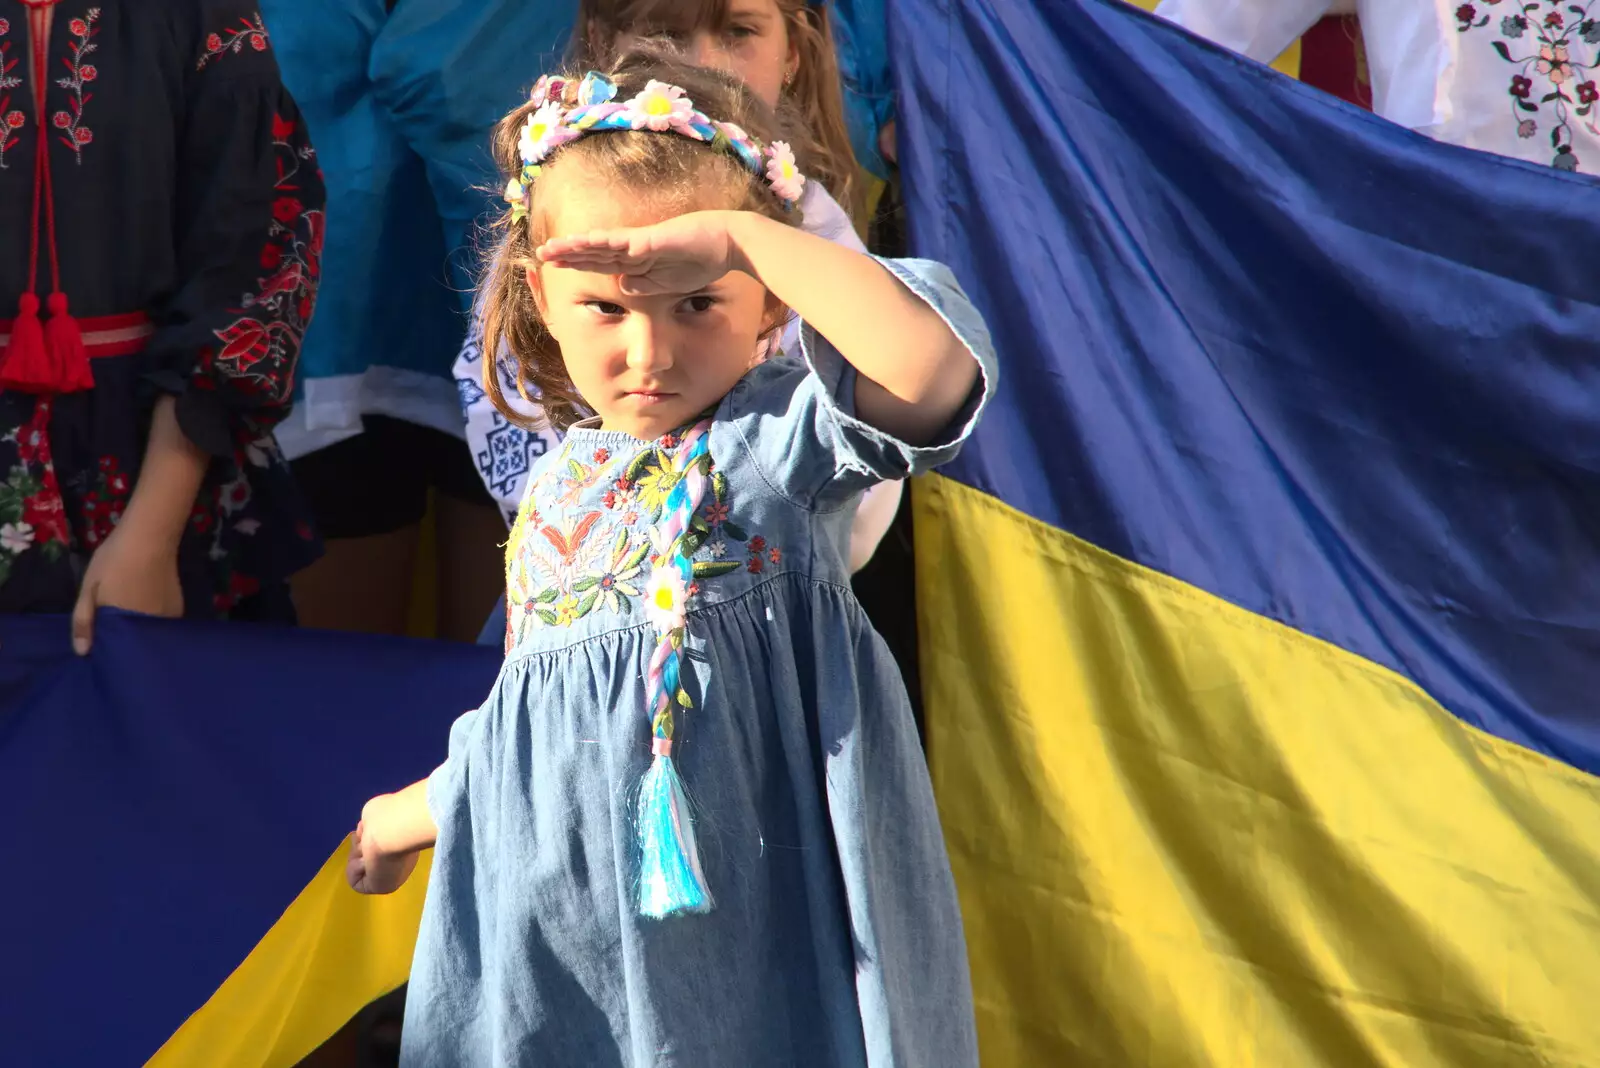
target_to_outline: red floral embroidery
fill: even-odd
[[[243,510],[250,502],[252,493],[250,482],[242,471],[236,478],[222,485],[218,492],[218,502],[224,514],[231,516]]]
[[[250,17],[240,19],[239,26],[227,28],[222,34],[210,33],[205,42],[205,51],[197,62],[196,70],[202,70],[210,63],[230,53],[239,54],[246,45],[258,52],[265,51],[269,47],[270,37],[259,12]]]
[[[222,346],[202,354],[202,371],[224,377],[243,392],[265,394],[277,402],[288,398],[293,386],[292,372],[313,307],[324,237],[323,212],[306,210],[299,196],[298,176],[302,167],[315,165],[313,149],[293,143],[297,123],[275,115],[272,128],[278,173],[267,240],[258,259],[264,271],[272,272],[259,280],[258,291],[244,295],[233,322],[215,333]]]
[[[235,607],[241,599],[260,592],[260,581],[251,576],[234,571],[229,577],[226,591],[215,594],[213,599],[215,609],[220,612],[225,612]]]
[[[73,151],[76,162],[82,163],[83,149],[93,141],[93,131],[83,123],[84,110],[94,96],[84,87],[97,78],[97,68],[85,62],[86,58],[99,49],[92,39],[99,34],[100,8],[90,8],[83,18],[73,18],[68,27],[73,39],[70,49],[70,57],[62,57],[62,62],[69,72],[68,77],[58,79],[56,84],[68,91],[68,109],[55,112],[52,118],[54,126],[62,131],[60,141]]]
[[[100,458],[98,476],[94,488],[84,496],[83,509],[86,520],[85,541],[89,548],[93,549],[104,543],[119,522],[131,496],[131,482],[113,455]]]
[[[0,17],[0,169],[6,169],[5,155],[20,142],[17,132],[27,123],[23,112],[11,107],[10,91],[22,85],[22,77],[14,73],[21,60],[11,55],[12,42],[5,39],[9,34],[10,26],[9,21]]]
[[[767,543],[762,536],[757,535],[749,538],[747,542],[747,548],[750,557],[747,568],[751,574],[762,574],[765,569],[765,562],[763,556],[769,548]],[[773,559],[772,563],[777,564],[778,559]],[[772,553],[778,554],[775,548]]]
[[[197,499],[190,516],[189,523],[191,528],[198,534],[208,534],[216,527],[216,517],[212,507],[212,502],[207,501],[203,496]]]
[[[23,522],[33,527],[35,544],[59,543],[66,546],[70,536],[64,505],[55,483],[52,469],[45,491],[27,498],[24,502]]]
[[[16,445],[17,453],[15,464],[0,485],[0,583],[8,577],[16,559],[24,553],[37,549],[49,559],[56,560],[69,548],[71,536],[53,463],[48,433],[52,407],[51,399],[43,398],[35,403],[32,418],[5,436],[5,440]]]

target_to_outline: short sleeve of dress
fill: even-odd
[[[281,83],[267,29],[253,10],[241,4],[216,0],[196,5],[203,21],[187,75],[177,204],[178,289],[162,311],[147,354],[155,385],[179,396],[178,419],[191,440],[213,454],[231,456],[240,432],[257,437],[287,414],[300,349],[319,278],[325,196],[321,176],[297,109]]]
[[[954,458],[974,428],[995,387],[997,370],[988,328],[947,267],[931,261],[878,259],[916,295],[937,311],[979,364],[980,374],[972,393],[940,434],[924,447],[908,444],[860,420],[855,413],[856,371],[829,342],[809,326],[802,326],[802,355],[778,357],[752,370],[728,397],[726,412],[745,442],[767,482],[793,502],[804,507],[835,507],[879,482],[901,479],[936,468]]]
[[[428,809],[437,826],[441,825],[443,816],[447,812],[451,799],[458,797],[463,787],[468,752],[483,718],[479,708],[464,713],[453,722],[449,735],[447,758],[430,774],[425,787],[425,797]]]

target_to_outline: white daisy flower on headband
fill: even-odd
[[[543,105],[530,117],[523,130],[519,142],[519,151],[524,162],[529,165],[540,163],[555,147],[577,136],[577,132],[560,125],[567,112],[559,103],[551,102]]]
[[[672,131],[692,135],[693,103],[679,87],[651,80],[642,91],[624,106],[634,130],[648,129],[657,132]]]
[[[766,150],[767,160],[766,177],[774,192],[780,199],[789,202],[797,202],[800,198],[805,179],[797,168],[793,152],[789,144],[776,140]]]
[[[506,202],[512,204],[520,204],[526,199],[526,190],[519,178],[511,178],[504,189],[503,197]]]

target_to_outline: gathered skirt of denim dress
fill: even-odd
[[[924,449],[904,445],[853,417],[854,370],[808,328],[802,353],[756,366],[719,405],[708,436],[715,474],[697,512],[704,532],[689,610],[684,682],[694,707],[679,718],[673,757],[687,787],[712,910],[653,919],[640,915],[637,788],[652,760],[644,668],[658,637],[641,604],[650,576],[651,534],[673,482],[668,461],[674,437],[652,443],[579,425],[536,470],[508,547],[508,659],[486,703],[458,720],[427,792],[439,833],[405,1015],[403,1065],[564,1066],[975,1066],[977,1055],[964,932],[934,802],[905,691],[892,657],[850,593],[846,558],[855,497],[873,482],[904,477],[950,460],[975,424],[995,378],[987,331],[946,269],[924,261],[883,261],[908,287],[939,310],[984,367],[981,382],[946,434]]]

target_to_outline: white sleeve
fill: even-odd
[[[802,193],[799,205],[802,218],[802,228],[807,232],[858,252],[865,252],[866,248],[848,215],[820,182],[808,181]]]
[[[552,430],[530,431],[512,423],[496,409],[483,385],[484,359],[479,339],[482,331],[481,306],[475,303],[469,331],[453,368],[463,415],[464,436],[483,483],[498,505],[508,527],[513,523],[526,487],[528,473],[535,460],[558,446],[561,437]],[[538,405],[527,402],[517,393],[514,377],[509,370],[509,357],[501,358],[502,387],[507,400],[520,415],[537,419],[542,413]]]
[[[1216,44],[1263,63],[1270,63],[1330,11],[1333,0],[1162,0],[1154,13]]]

